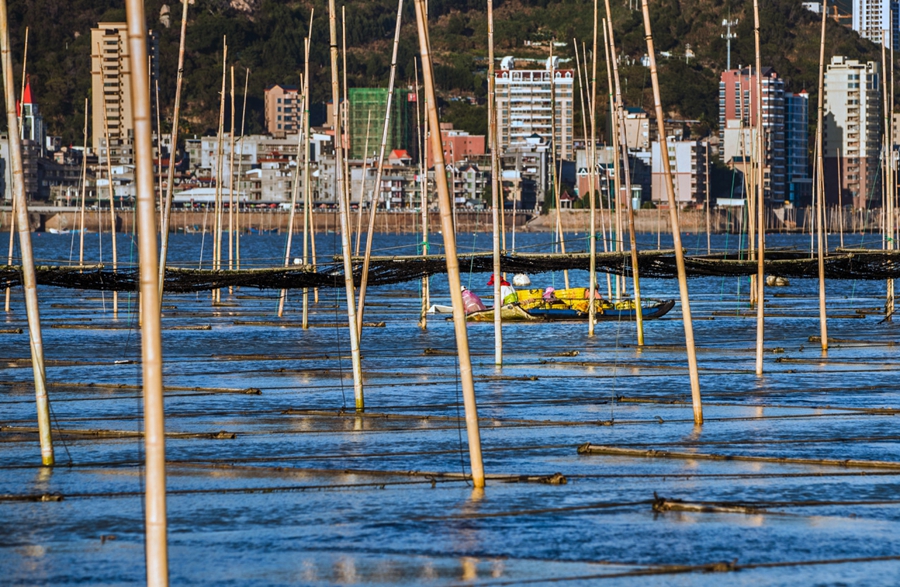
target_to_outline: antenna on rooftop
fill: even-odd
[[[721,38],[725,39],[727,43],[727,65],[726,70],[731,70],[731,40],[737,38],[737,33],[732,33],[731,29],[739,24],[739,20],[737,19],[732,20],[728,19],[723,19],[722,26],[727,28],[727,32],[721,35]]]

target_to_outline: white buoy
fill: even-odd
[[[513,285],[517,287],[526,287],[531,285],[530,278],[526,274],[520,273],[513,276]]]

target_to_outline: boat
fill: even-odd
[[[587,320],[589,309],[589,296],[586,288],[571,288],[554,292],[554,296],[549,299],[544,299],[544,290],[536,289],[518,291],[518,302],[501,306],[501,321],[580,321]],[[595,321],[635,321],[637,316],[636,303],[631,298],[615,302],[603,299],[597,294],[594,305],[595,309]],[[660,318],[669,312],[675,305],[675,300],[661,300],[643,299],[641,303],[642,320],[651,320]],[[467,315],[468,321],[489,322],[494,321],[494,309],[490,308],[485,310],[472,312]]]

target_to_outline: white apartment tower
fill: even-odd
[[[515,68],[513,57],[505,57],[501,62],[501,68],[495,75],[495,92],[498,138],[501,149],[524,148],[529,138],[535,135],[549,142],[555,129],[556,154],[558,158],[570,160],[574,159],[574,117],[573,104],[574,71],[558,68],[558,58],[548,59],[544,69],[530,70],[520,70]],[[555,107],[555,122],[551,115]]]
[[[824,86],[824,142],[826,199],[830,203],[851,204],[855,207],[864,207],[871,196],[879,193],[878,177],[882,127],[881,108],[880,68],[878,63],[873,61],[863,63],[840,56],[834,56],[825,73]],[[838,173],[841,179],[840,193],[837,188]]]
[[[888,46],[892,46],[896,50],[900,50],[900,17],[897,0],[852,0],[852,29],[860,34],[860,36],[880,45],[884,35],[888,42]]]

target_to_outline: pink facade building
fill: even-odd
[[[452,123],[441,123],[440,129],[444,153],[445,164],[454,164],[472,157],[483,155],[486,153],[485,147],[486,143],[484,135],[471,135],[464,131],[453,129]],[[434,164],[434,156],[431,145],[431,140],[426,140],[426,163],[429,170]]]

